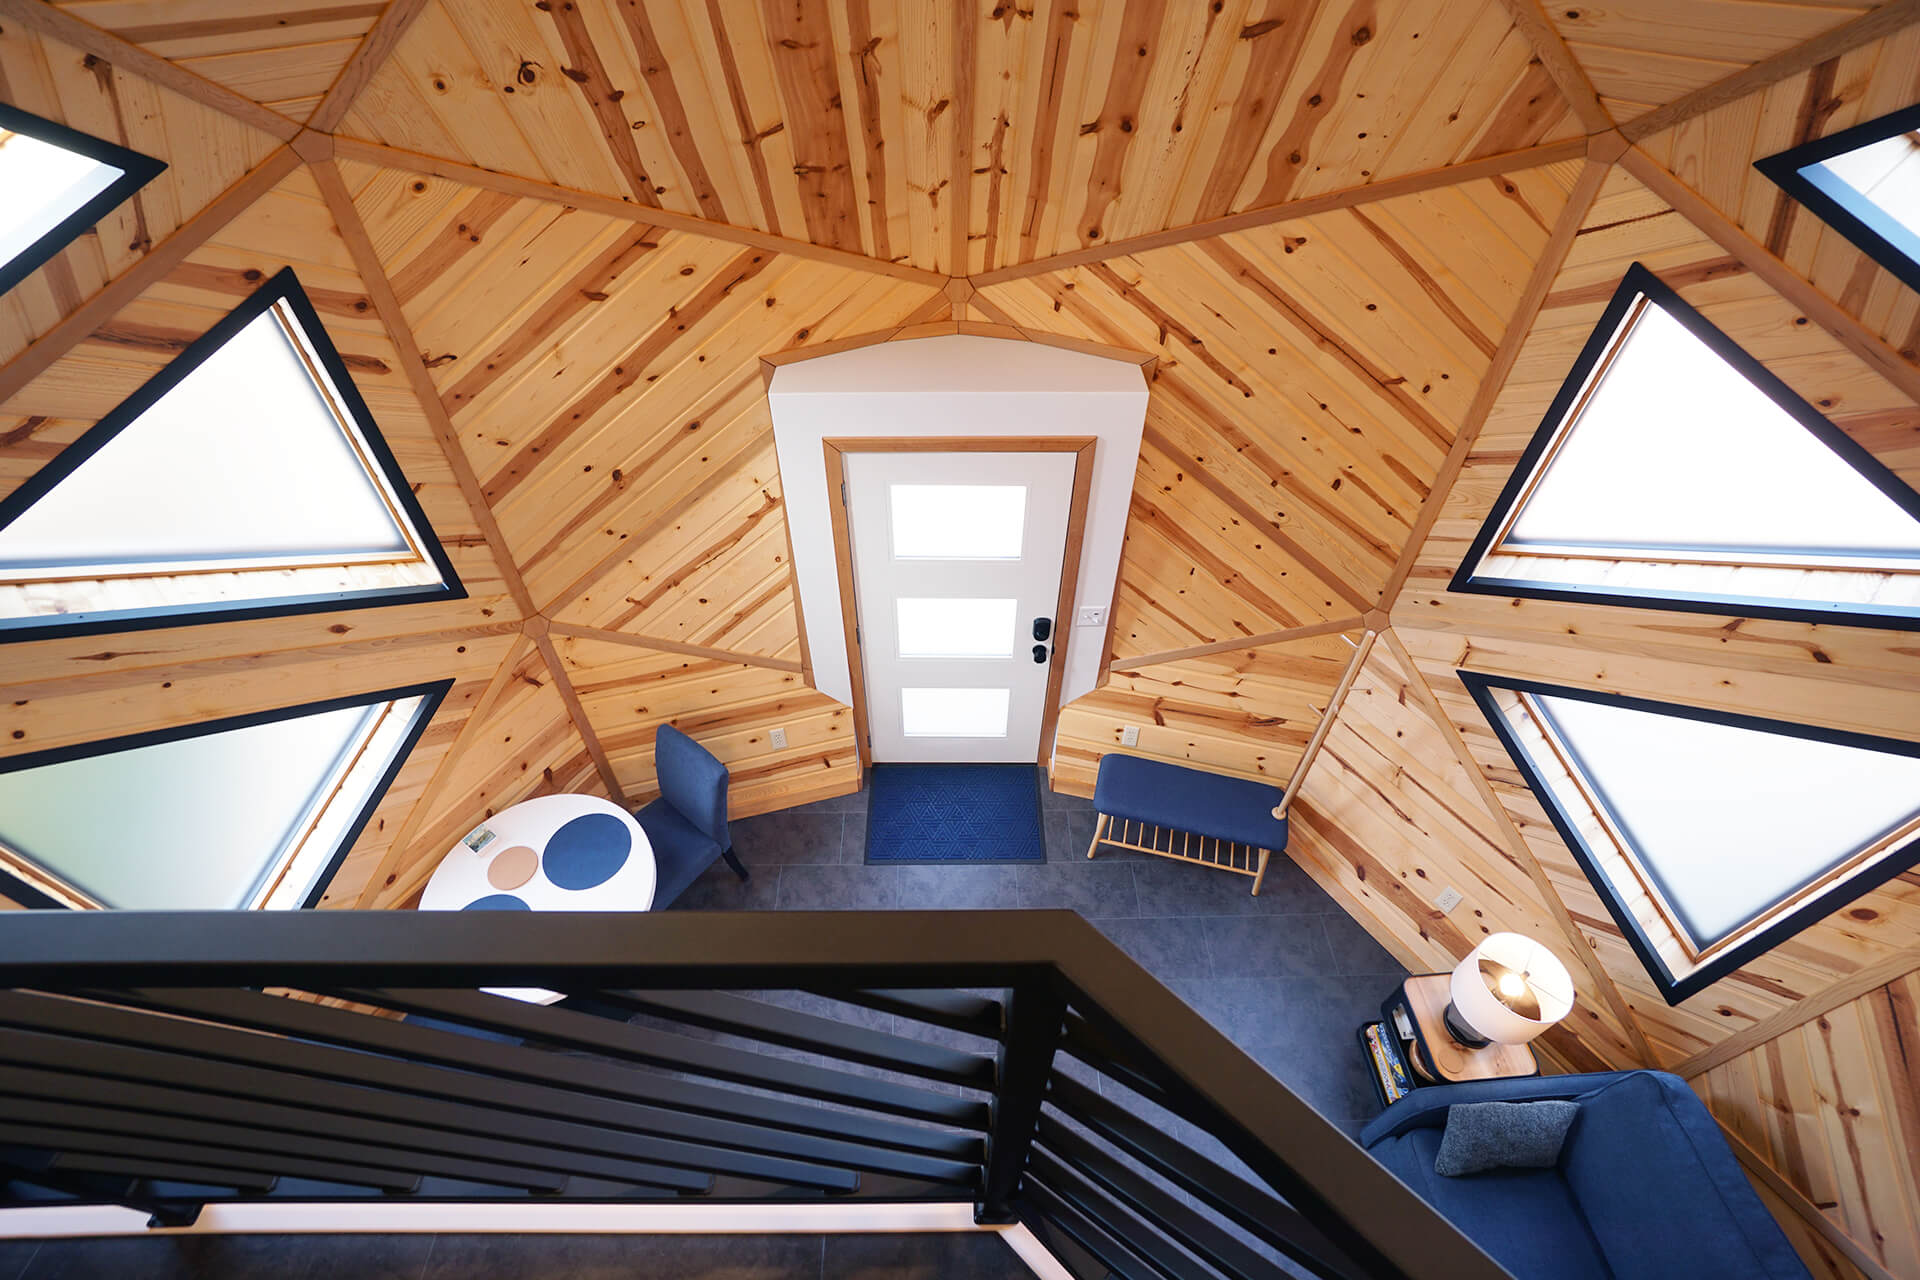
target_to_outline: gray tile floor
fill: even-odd
[[[1351,1133],[1378,1112],[1354,1032],[1402,978],[1405,970],[1291,861],[1275,856],[1258,898],[1243,877],[1105,847],[1093,861],[1085,857],[1095,820],[1090,802],[1043,789],[1047,863],[979,865],[869,865],[864,860],[866,792],[733,822],[734,847],[753,874],[745,886],[718,863],[674,904],[680,909],[889,909],[1070,908],[1079,911],[1295,1092]]]

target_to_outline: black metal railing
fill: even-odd
[[[1317,1276],[1499,1277],[1498,1267],[1313,1109],[1257,1065],[1078,916],[1069,912],[535,914],[350,912],[156,913],[18,912],[0,920],[0,1169],[7,1205],[108,1201],[143,1209],[160,1225],[190,1222],[208,1202],[347,1200],[682,1202],[971,1201],[980,1222],[1025,1222],[1076,1275],[1171,1278]],[[547,1005],[485,988],[538,987],[565,997]]]

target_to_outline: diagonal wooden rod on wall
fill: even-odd
[[[1281,803],[1272,811],[1275,818],[1284,820],[1313,763],[1333,726],[1344,702],[1372,650],[1378,633],[1368,628],[1358,643],[1320,719],[1284,789]]]
[[[731,663],[754,666],[791,673],[801,673],[803,664],[793,660],[708,647],[659,637],[604,630],[600,628],[553,621],[550,628],[553,633],[571,637]]]
[[[1390,612],[1404,587],[1445,504],[1521,352],[1554,281],[1574,243],[1611,166],[1603,160],[1589,159],[1578,178],[1506,327],[1505,332],[1465,414],[1459,430],[1420,509],[1393,570],[1382,589],[1379,607]]]
[[[1356,615],[1319,623],[1283,629],[1261,634],[1235,638],[1174,650],[1156,652],[1111,660],[1110,669],[1129,672],[1153,665],[1278,644],[1362,628],[1366,621],[1362,616]]]
[[[1394,627],[1384,632],[1387,645],[1421,707],[1449,745],[1502,838],[1515,864],[1525,870],[1567,943],[1631,1041],[1640,1066],[1655,1067],[1661,1065],[1631,1009],[1570,912],[1487,777],[1481,765]]]
[[[624,808],[629,806],[616,774],[576,692],[552,641],[549,624],[545,618],[536,616],[525,621],[525,629],[539,651],[553,683],[611,799]]]
[[[306,128],[317,132],[330,133],[342,122],[362,90],[375,74],[412,23],[426,6],[427,0],[390,0],[364,36],[306,122]]]
[[[1920,369],[1906,360],[1882,339],[1781,259],[1771,253],[1742,228],[1636,146],[1621,157],[1621,167],[1739,261],[1757,278],[1797,307],[1879,374],[1914,400],[1920,400]]]
[[[124,70],[265,132],[286,142],[300,131],[299,123],[241,94],[41,0],[0,0],[0,17],[9,18]]]
[[[1920,0],[1890,0],[1847,22],[1745,67],[1725,77],[1622,124],[1621,131],[1631,141],[1636,142],[1857,48],[1884,38],[1920,20]]]
[[[135,263],[0,368],[0,405],[4,403],[166,275],[296,168],[300,161],[289,147],[279,147],[207,207],[179,227]]]
[[[485,729],[485,721],[511,682],[515,670],[525,658],[533,642],[523,634],[515,639],[483,691],[468,711],[452,705],[451,698],[443,703],[436,717],[449,719],[464,714],[461,726],[393,838],[379,865],[362,888],[358,900],[350,905],[365,909],[392,904],[382,900],[388,889],[397,884],[400,869],[407,860],[408,851],[447,781],[454,776],[455,767]],[[427,854],[437,857],[438,849]]]
[[[525,618],[538,613],[518,567],[422,358],[421,350],[390,281],[334,161],[325,161],[309,167],[396,350],[397,359],[438,441],[480,531],[487,542],[506,587]]]
[[[1541,64],[1587,133],[1594,134],[1613,128],[1615,123],[1603,105],[1591,79],[1537,0],[1502,0],[1503,7],[1532,46]]]

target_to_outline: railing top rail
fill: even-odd
[[[1336,1235],[1361,1261],[1370,1257],[1396,1274],[1426,1277],[1502,1276],[1502,1269],[1308,1104],[1248,1059],[1230,1040],[1072,911],[993,911],[566,913],[435,913],[380,911],[310,912],[16,912],[0,921],[0,988],[86,989],[173,986],[679,988],[1015,986],[1037,980],[1061,983],[1073,1005],[1110,1035],[1138,1045],[1172,1075],[1229,1148],[1311,1218],[1346,1224]]]

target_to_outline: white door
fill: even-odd
[[[1031,762],[1036,760],[1054,642],[1062,620],[1053,617],[1058,600],[1076,463],[1074,452],[954,453],[910,452],[845,452],[843,460],[871,753],[875,762]]]

